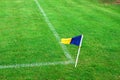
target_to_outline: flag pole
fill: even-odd
[[[75,63],[75,68],[76,68],[78,61],[80,53],[82,42],[83,38],[83,34],[82,37],[80,41],[81,41],[80,45],[79,46],[77,55]]]

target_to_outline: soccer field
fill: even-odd
[[[120,49],[120,9],[120,5],[110,4],[106,5],[97,3],[96,1],[84,0],[86,1],[80,0],[24,0],[1,0],[0,3],[0,80],[111,80],[120,80],[120,55],[119,57]],[[70,38],[81,34],[85,35],[84,36],[81,52],[79,59],[78,64],[75,69],[74,64],[76,58],[78,47],[73,45],[65,45],[60,43],[60,39],[64,37],[65,38]]]

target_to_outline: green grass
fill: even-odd
[[[3,54],[0,54],[1,58],[0,64],[7,64],[24,63],[41,62],[41,61],[45,62],[52,61],[66,60],[66,58],[64,56],[63,52],[60,47],[53,34],[49,29],[42,16],[39,12],[37,7],[36,6],[36,5],[32,0],[30,3],[27,3],[28,1],[22,1],[22,3],[18,3],[14,1],[6,1],[6,3],[9,3],[9,5],[1,8],[3,8],[3,12],[1,14],[6,16],[1,16],[4,17],[0,20],[2,20],[1,25],[2,25],[0,29],[1,29],[1,31],[0,38],[1,36],[0,43],[1,47],[0,52]],[[32,2],[35,4],[33,4],[30,6],[28,5]],[[52,56],[56,57],[52,59],[50,58],[47,57],[54,57]],[[1,4],[5,4],[5,2],[4,0]],[[36,7],[33,10],[34,5]],[[6,9],[6,7],[8,8],[10,9]],[[28,4],[22,4],[25,3],[26,3]],[[23,6],[27,5],[26,6],[26,7]],[[57,44],[52,44],[55,43]],[[45,35],[46,34],[48,35]]]
[[[120,12],[119,5],[111,4],[107,5],[97,3],[95,0],[63,0],[38,0],[48,17],[51,22],[58,33],[60,37],[73,37],[80,34],[84,34],[83,44],[81,49],[81,53],[78,64],[77,68],[74,68],[74,64],[63,65],[47,66],[34,67],[10,69],[0,69],[0,80],[120,80],[120,55],[119,57],[120,50],[120,23]],[[58,42],[49,28],[43,17],[42,13],[39,12],[39,9],[33,0],[1,0],[0,3],[0,65],[20,64],[40,62],[45,62],[64,61],[69,60],[65,56]],[[71,45],[66,45],[73,59],[75,60],[77,52],[78,47]]]

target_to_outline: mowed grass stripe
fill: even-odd
[[[0,34],[0,55],[0,63],[1,65],[8,64],[17,64],[28,63],[39,62],[58,61],[62,61],[66,60],[66,57],[65,57],[61,48],[59,45],[58,40],[57,42],[53,34],[49,29],[48,26],[44,20],[42,14],[40,14],[37,7],[35,7],[36,5],[34,1],[25,1],[21,0],[18,4],[16,0],[12,1],[6,0],[8,1],[2,1],[1,4],[4,5],[2,4],[6,5],[2,7],[2,11],[0,14],[2,16],[0,24],[2,25],[0,28],[1,33]],[[48,58],[49,57],[51,58]]]

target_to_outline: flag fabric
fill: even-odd
[[[81,36],[77,36],[72,38],[63,38],[61,39],[61,43],[66,44],[73,44],[77,46],[82,46],[80,45],[82,41],[83,35],[79,35]]]
[[[66,44],[70,44],[70,43],[72,39],[73,38],[62,38],[61,41],[61,43]]]

